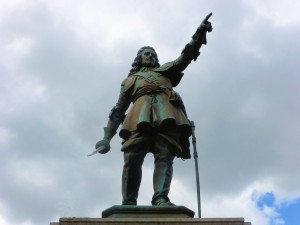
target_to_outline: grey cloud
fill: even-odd
[[[63,216],[100,216],[100,210],[121,202],[120,181],[122,166],[121,140],[116,136],[112,143],[112,149],[109,154],[86,157],[100,138],[110,110],[117,100],[120,83],[126,76],[140,43],[131,43],[129,39],[124,43],[116,44],[115,56],[117,62],[108,62],[106,58],[115,58],[111,55],[105,56],[100,46],[96,48],[93,43],[84,43],[77,39],[75,32],[63,22],[55,25],[52,13],[43,4],[30,8],[19,8],[4,20],[0,28],[8,36],[30,35],[36,41],[30,52],[17,68],[14,76],[25,76],[29,79],[37,79],[45,88],[45,97],[36,102],[25,102],[17,111],[13,111],[1,125],[12,132],[13,136],[1,154],[1,180],[7,181],[1,186],[0,199],[9,213],[6,217],[11,221],[20,223],[29,220],[36,224],[47,223],[55,218]],[[193,2],[180,12],[185,16],[188,9],[189,17],[176,17],[168,9],[162,8],[155,13],[150,28],[154,30],[155,40],[149,37],[149,42],[159,43],[156,47],[160,58],[165,59],[163,48],[179,54],[206,12],[212,10],[214,14],[212,18],[214,31],[208,35],[208,45],[203,47],[199,59],[188,68],[178,90],[184,99],[190,118],[196,122],[202,191],[204,201],[208,201],[215,195],[233,195],[256,180],[272,177],[278,186],[295,192],[299,184],[294,180],[295,172],[300,169],[295,159],[299,145],[299,106],[297,102],[299,95],[299,69],[296,56],[299,51],[299,46],[290,44],[299,39],[299,26],[273,27],[270,21],[263,20],[247,33],[242,23],[251,19],[252,11],[239,3],[209,3],[198,12],[198,3]],[[174,178],[184,183],[191,196],[195,194],[194,171],[193,160],[186,161],[176,160]],[[45,186],[38,186],[25,176],[26,171],[46,180]],[[145,169],[152,167],[151,155],[145,164]],[[261,58],[247,49],[261,50]],[[182,202],[189,207],[192,203]],[[144,177],[143,183],[147,181],[149,177]],[[140,192],[141,196],[150,194]],[[179,34],[173,32],[181,29]],[[159,17],[163,13],[167,17]]]

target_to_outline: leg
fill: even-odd
[[[168,196],[173,173],[173,161],[175,156],[172,150],[175,146],[174,145],[174,139],[170,140],[171,137],[169,135],[161,134],[157,134],[155,137],[155,151],[154,149],[155,167],[153,177],[153,182],[154,194],[152,200],[152,205],[173,206],[174,204],[170,202]]]
[[[137,203],[138,193],[142,177],[142,166],[145,157],[148,152],[146,138],[139,137],[136,133],[132,138],[125,142],[123,146],[128,146],[124,149],[123,147],[124,155],[124,163],[122,177],[122,194],[123,198],[122,205],[136,205]]]

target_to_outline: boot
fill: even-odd
[[[172,203],[171,203],[168,197],[171,182],[173,173],[173,167],[172,167],[174,156],[173,158],[168,160],[166,159],[156,158],[155,161],[155,167],[153,177],[153,182],[154,194],[152,200],[152,205],[159,206],[176,206]]]

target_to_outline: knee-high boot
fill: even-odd
[[[159,157],[155,158],[155,167],[153,177],[153,182],[154,194],[152,200],[152,205],[160,205],[164,204],[169,205],[173,205],[170,201],[168,197],[169,192],[173,173],[173,161],[174,157],[172,156],[168,156],[170,157],[163,158],[159,158]]]
[[[137,155],[129,154],[124,153],[124,163],[122,177],[122,193],[123,199],[122,204],[125,205],[136,205],[137,203],[138,193],[141,182],[142,176],[142,165],[144,160],[145,154],[142,154],[137,157]]]

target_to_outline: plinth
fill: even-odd
[[[102,218],[193,218],[194,216],[194,211],[191,210],[183,206],[168,206],[164,207],[160,206],[130,206],[116,205],[107,209],[102,212]]]
[[[50,225],[133,225],[131,224],[138,225],[252,225],[248,222],[244,222],[244,218],[193,218],[195,213],[191,210],[183,206],[171,206],[167,207],[153,206],[120,206],[116,205],[107,209],[102,212],[102,218],[81,218],[77,217],[67,218],[60,218],[58,222],[50,223]]]

